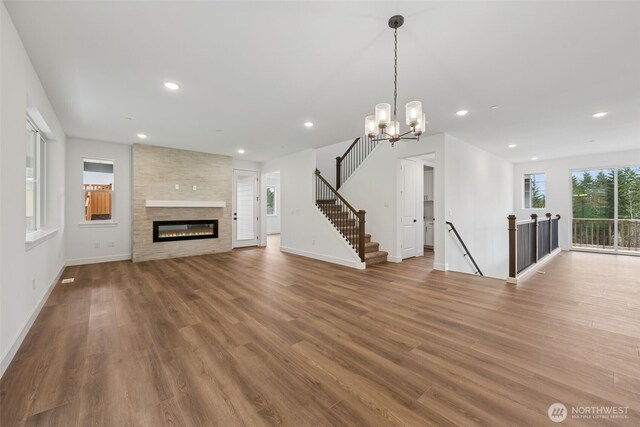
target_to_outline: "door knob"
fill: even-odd
[[[413,219],[413,222],[415,223],[418,221],[415,219]]]

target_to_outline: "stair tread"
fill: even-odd
[[[388,252],[384,251],[377,251],[373,252],[365,253],[365,260],[372,258],[385,257],[388,255]]]

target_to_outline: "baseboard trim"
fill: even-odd
[[[0,364],[0,377],[1,379],[13,359],[28,333],[55,286],[60,279],[67,264],[63,264],[56,276],[43,296],[32,312],[24,326],[14,339],[8,349],[2,357]]]
[[[109,262],[131,260],[133,255],[129,254],[123,254],[121,255],[116,255],[99,257],[95,257],[75,259],[67,260],[66,263],[67,266],[71,266],[91,264]]]
[[[543,258],[536,263],[530,266],[522,272],[515,277],[508,277],[506,281],[511,284],[517,284],[535,272],[542,266],[546,264],[558,254],[563,251],[561,248],[557,248],[548,255]]]
[[[387,261],[389,262],[396,263],[400,263],[402,262],[402,258],[398,256],[394,256],[388,255],[387,257]]]
[[[280,248],[281,252],[288,253],[327,262],[341,265],[349,267],[363,270],[366,268],[366,264],[360,261],[355,261],[347,260],[330,256],[287,247],[281,246]]]
[[[443,271],[448,271],[449,269],[448,264],[446,263],[434,263],[434,270]]]

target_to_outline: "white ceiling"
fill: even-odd
[[[143,132],[149,136],[145,143],[238,156],[235,150],[245,148],[244,159],[261,161],[310,147],[317,147],[353,138],[362,132],[364,115],[372,114],[375,103],[392,101],[393,37],[386,20],[396,12],[405,15],[405,24],[399,31],[399,104],[404,118],[404,102],[415,99],[423,101],[432,133],[445,132],[516,162],[579,154],[640,148],[640,3],[603,1],[585,2],[507,1],[443,2],[306,2],[68,1],[4,1],[68,136],[120,142],[137,142],[136,133]],[[167,79],[182,85],[174,94],[161,86]],[[609,116],[594,120],[592,113],[608,110]],[[455,116],[458,109],[470,110],[465,118]],[[302,125],[308,119],[316,124],[310,130]],[[512,143],[519,144],[515,150],[505,147]]]

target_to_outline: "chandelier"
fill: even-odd
[[[380,103],[375,106],[375,114],[365,117],[365,133],[375,141],[385,140],[390,142],[392,146],[399,140],[419,140],[419,136],[423,133],[426,127],[426,116],[422,111],[422,103],[419,101],[412,101],[406,104],[406,123],[411,129],[402,134],[397,117],[397,29],[404,24],[404,17],[400,15],[395,15],[389,19],[388,23],[389,27],[394,29],[394,86],[393,115],[391,115],[391,105],[387,103]]]

